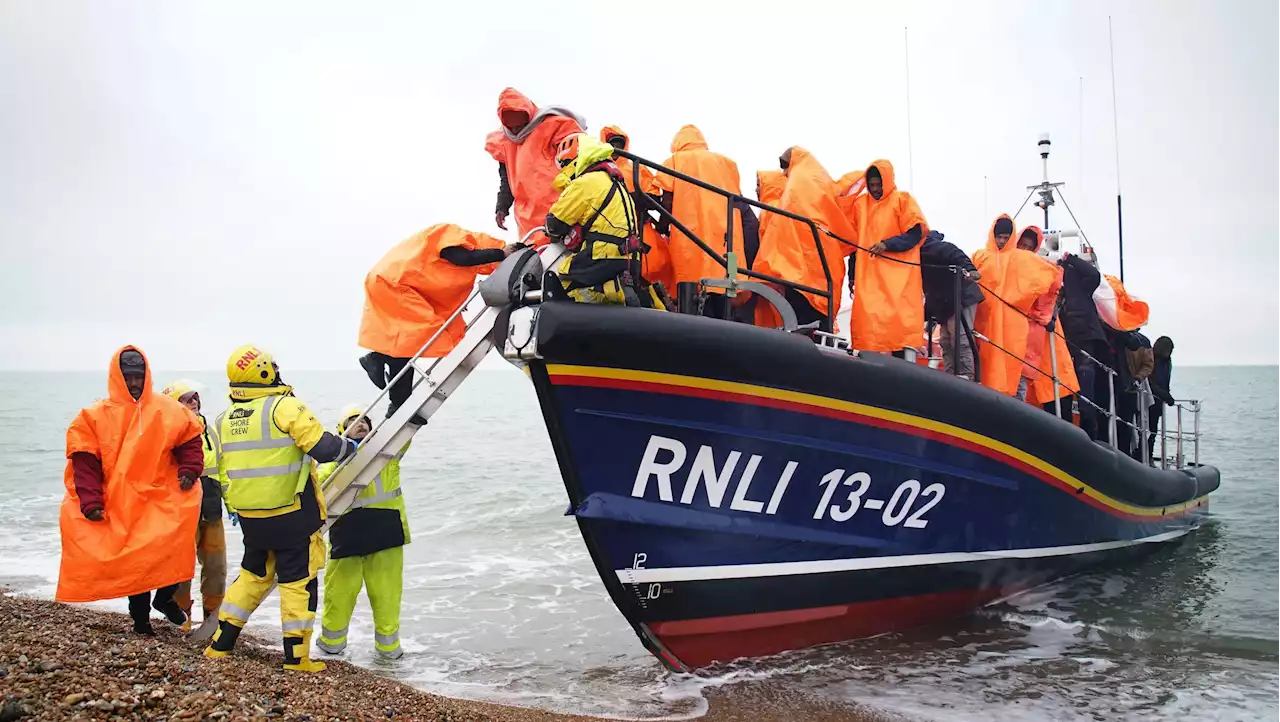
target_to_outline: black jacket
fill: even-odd
[[[1067,255],[1059,262],[1065,271],[1061,292],[1063,303],[1059,316],[1063,333],[1070,344],[1092,351],[1098,342],[1107,340],[1092,296],[1101,282],[1101,274],[1090,262],[1073,255]]]
[[[1151,388],[1157,404],[1162,403],[1172,405],[1176,402],[1170,391],[1172,366],[1170,357],[1161,358],[1157,357],[1155,361],[1155,369],[1150,379]]]
[[[976,268],[969,257],[959,247],[943,240],[944,235],[936,231],[929,231],[920,248],[921,275],[925,301],[925,317],[941,323],[950,319],[954,312],[954,273],[947,268],[940,268],[936,266],[955,266],[973,272]],[[966,307],[984,301],[984,295],[975,282],[961,275],[961,304]]]
[[[735,249],[741,250],[745,257],[747,268],[753,268],[755,259],[759,248],[759,229],[758,220],[751,206],[744,202],[738,201],[734,203],[740,214],[743,234],[743,238],[735,240]]]

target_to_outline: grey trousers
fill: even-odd
[[[973,351],[968,334],[964,332],[963,328],[959,329],[959,358],[955,359],[955,346],[956,322],[957,314],[953,314],[941,327],[939,334],[939,345],[941,346],[944,370],[950,372],[954,369],[958,370],[958,375],[974,380],[974,358]],[[976,312],[976,304],[964,306],[960,314],[968,329],[972,330]]]

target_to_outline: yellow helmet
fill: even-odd
[[[271,354],[254,345],[245,345],[235,350],[228,359],[226,370],[228,379],[231,384],[252,384],[268,386],[276,383],[278,379],[278,369],[273,361]]]
[[[180,401],[189,394],[194,394],[199,398],[199,392],[196,383],[189,380],[183,379],[172,382],[164,387],[161,393],[174,399]]]
[[[337,425],[337,431],[339,435],[344,434],[351,423],[360,418],[365,407],[361,405],[351,404],[346,406],[342,409],[340,419]]]

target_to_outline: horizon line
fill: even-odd
[[[1176,368],[1269,368],[1280,367],[1280,362],[1262,363],[1198,363],[1176,364]],[[101,368],[0,368],[0,374],[13,373],[77,373],[100,372]],[[361,368],[343,367],[328,368],[322,367],[308,368],[298,367],[289,369],[288,373],[301,372],[336,372],[347,371],[364,373]],[[225,369],[215,368],[200,369],[192,368],[180,368],[170,369],[160,367],[159,371],[166,373],[221,373]],[[489,371],[507,367],[503,366],[478,367],[473,371]]]

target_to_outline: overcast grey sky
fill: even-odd
[[[1105,271],[1116,273],[1116,167],[1106,15],[1114,16],[1128,288],[1152,304],[1151,334],[1175,337],[1179,363],[1276,363],[1278,170],[1277,4],[1272,1],[837,3],[648,2],[637,5],[578,3],[81,2],[8,0],[0,5],[0,278],[7,301],[0,310],[1,368],[101,368],[113,348],[136,342],[163,368],[221,368],[233,347],[253,341],[293,368],[354,368],[364,274],[389,246],[429,224],[451,222],[503,236],[491,221],[497,172],[482,148],[501,88],[514,85],[540,104],[563,104],[586,117],[591,131],[616,123],[632,134],[634,151],[661,161],[677,128],[697,123],[712,147],[737,160],[748,192],[757,169],[774,167],[780,150],[797,143],[813,151],[834,177],[884,156],[896,164],[900,184],[917,196],[930,224],[969,251],[981,246],[992,217],[1015,209],[1041,174],[1035,140],[1045,130],[1054,137],[1051,170],[1096,246]],[[903,37],[909,25],[913,155],[909,163]],[[1071,225],[1059,206],[1053,226]],[[1034,208],[1019,223],[1040,221]]]

